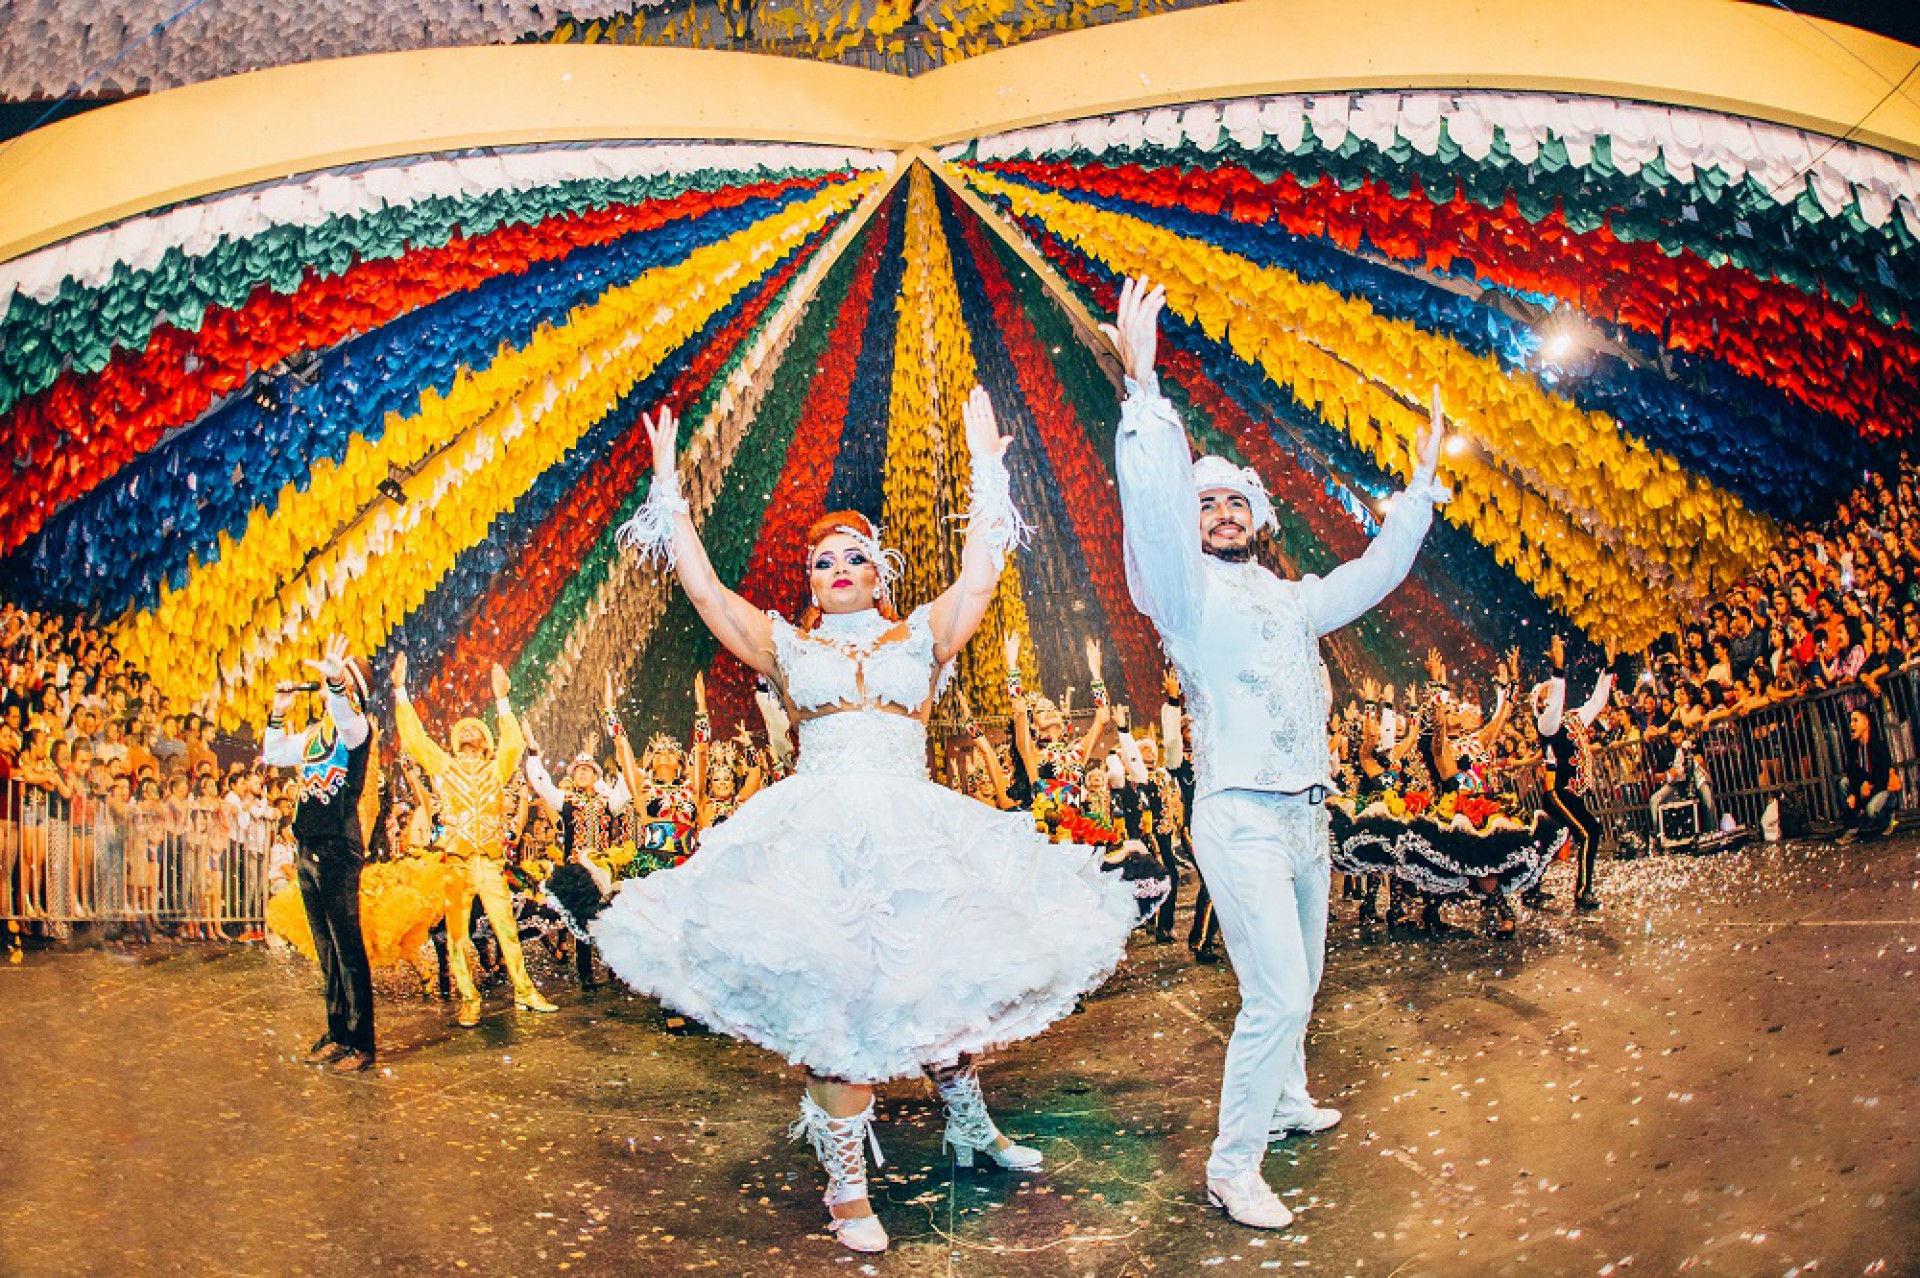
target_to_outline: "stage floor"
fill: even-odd
[[[1347,1111],[1334,1132],[1277,1146],[1266,1168],[1299,1217],[1286,1235],[1239,1229],[1204,1204],[1202,1172],[1235,997],[1231,973],[1137,938],[1127,966],[1078,1016],[990,1063],[987,1091],[1007,1130],[1047,1153],[1045,1173],[957,1172],[940,1156],[938,1107],[920,1086],[896,1085],[882,1095],[880,1212],[897,1242],[885,1258],[852,1257],[823,1233],[818,1166],[783,1130],[794,1115],[798,1080],[767,1054],[714,1036],[669,1037],[657,1005],[608,989],[583,996],[545,969],[559,1015],[517,1014],[496,994],[478,1031],[455,1029],[450,1005],[420,999],[411,977],[382,979],[380,1071],[342,1080],[295,1063],[319,1028],[310,967],[257,949],[36,953],[0,971],[0,1274],[670,1273],[1101,1274],[1289,1272],[1375,1274],[1920,1274],[1920,1136],[1911,1099],[1920,1083],[1920,845],[1907,838],[1864,848],[1798,847],[1705,860],[1659,859],[1610,867],[1603,914],[1534,925],[1519,942],[1387,940],[1338,903],[1308,1061],[1317,1096]]]

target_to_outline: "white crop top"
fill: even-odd
[[[850,614],[826,614],[813,632],[804,632],[769,610],[778,664],[788,697],[801,714],[842,708],[850,710],[885,705],[914,715],[944,686],[953,669],[950,662],[936,674],[928,605],[921,606],[905,620],[906,637],[884,641],[901,623],[885,619],[876,608]]]

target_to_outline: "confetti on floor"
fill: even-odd
[[[925,1087],[899,1083],[882,1092],[877,1205],[896,1244],[880,1261],[844,1252],[825,1231],[817,1166],[784,1132],[796,1110],[799,1080],[767,1054],[710,1034],[668,1034],[658,1005],[608,988],[582,996],[557,968],[536,972],[563,1010],[547,1018],[514,1013],[505,990],[493,990],[480,1028],[457,1030],[452,1008],[384,978],[378,1010],[382,1069],[346,1080],[294,1063],[318,1029],[311,968],[257,949],[38,950],[0,972],[0,1270],[10,1273],[635,1273],[1060,1275],[1288,1271],[1331,1274],[1920,1273],[1920,1129],[1907,1098],[1920,1086],[1920,842],[1898,839],[1874,845],[1761,847],[1721,858],[1664,858],[1607,865],[1598,915],[1529,914],[1518,942],[1388,935],[1337,900],[1308,1064],[1318,1099],[1346,1112],[1332,1132],[1277,1144],[1265,1170],[1300,1218],[1289,1234],[1255,1235],[1205,1206],[1201,1179],[1236,1000],[1230,967],[1195,967],[1183,947],[1137,938],[1128,964],[1079,1014],[987,1064],[987,1093],[1005,1129],[1047,1154],[1041,1175],[955,1169],[942,1154],[940,1106]]]

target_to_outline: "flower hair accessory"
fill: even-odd
[[[678,738],[664,732],[656,732],[649,740],[646,753],[665,752],[678,755],[684,752]]]
[[[883,546],[880,539],[884,534],[884,528],[870,525],[871,533],[849,524],[834,524],[832,531],[847,536],[875,566],[879,575],[883,592],[891,597],[893,585],[904,569],[904,556],[896,549]],[[806,557],[809,564],[818,548],[818,544],[808,548]]]

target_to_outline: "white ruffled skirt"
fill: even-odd
[[[1101,871],[1093,849],[1044,842],[1025,813],[1002,813],[924,779],[884,774],[802,773],[758,793],[724,823],[705,832],[699,852],[680,866],[623,884],[589,931],[607,963],[628,985],[713,1028],[768,1048],[817,1075],[864,1084],[903,1077],[1033,1035],[1064,1015],[1114,971],[1137,913],[1130,885]]]

